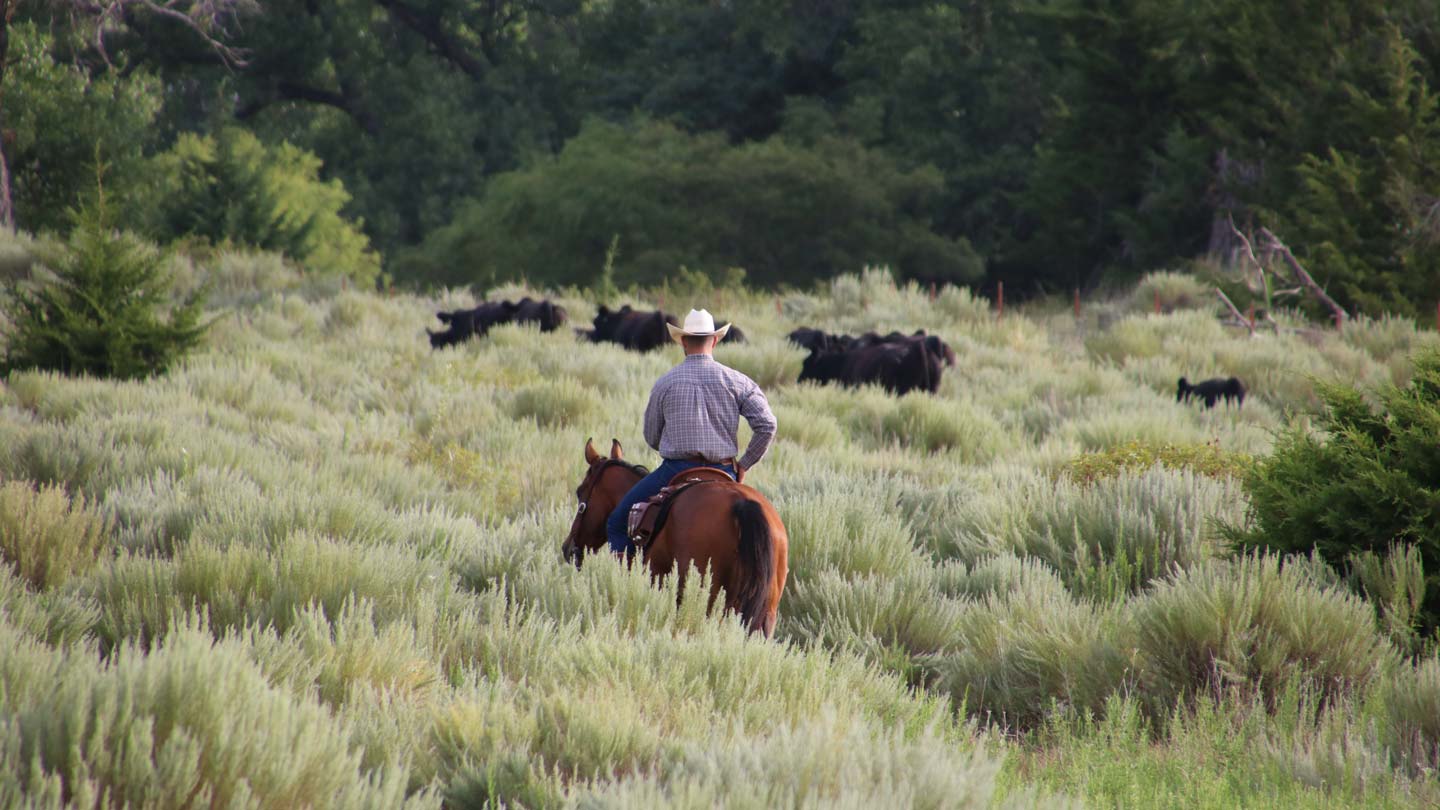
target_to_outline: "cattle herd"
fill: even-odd
[[[790,342],[808,350],[798,380],[852,387],[874,383],[899,396],[912,391],[938,392],[944,368],[956,366],[956,353],[943,339],[920,330],[912,334],[870,332],[857,336],[829,334],[814,328],[800,328],[787,335]],[[442,332],[427,330],[432,347],[438,349],[486,335],[491,327],[506,323],[536,323],[545,333],[554,331],[567,322],[567,310],[551,301],[526,298],[519,301],[484,302],[472,309],[437,313],[438,319],[448,327]],[[632,350],[646,352],[671,343],[666,324],[678,325],[678,318],[665,312],[636,310],[627,304],[616,310],[601,305],[589,329],[575,329],[578,336],[590,342],[612,342]],[[1178,383],[1177,402],[1199,401],[1208,409],[1220,400],[1242,406],[1247,390],[1236,377],[1208,379],[1191,385],[1183,376]],[[722,343],[744,343],[746,337],[733,324]]]
[[[448,327],[445,331],[437,332],[427,329],[432,348],[439,349],[460,343],[473,337],[484,337],[491,327],[507,323],[537,323],[544,332],[555,331],[568,320],[565,308],[548,300],[537,301],[528,297],[518,302],[507,301],[485,302],[472,309],[436,313],[437,318]],[[602,305],[593,320],[593,329],[575,329],[577,335],[591,342],[611,342],[632,350],[645,352],[671,343],[665,324],[679,325],[679,321],[674,315],[659,311],[640,311],[626,305],[615,311]],[[743,343],[747,340],[740,329],[732,325],[722,343]]]

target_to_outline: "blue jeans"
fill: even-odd
[[[634,485],[607,518],[606,529],[611,549],[617,553],[628,553],[635,549],[627,534],[627,524],[629,511],[632,505],[652,497],[676,475],[686,470],[703,466],[716,466],[735,478],[735,469],[730,465],[712,465],[693,461],[666,459],[662,464]]]

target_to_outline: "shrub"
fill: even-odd
[[[154,158],[154,172],[158,179],[148,191],[137,196],[134,216],[156,238],[166,241],[185,236],[198,236],[216,243],[228,242],[282,252],[319,274],[347,276],[362,285],[373,285],[379,276],[380,262],[358,224],[345,219],[341,211],[351,198],[339,181],[320,181],[321,161],[311,153],[291,145],[266,146],[248,131],[231,127],[214,136],[182,135],[171,150]]]
[[[1373,393],[1380,409],[1376,410],[1359,389],[1339,384],[1324,384],[1318,389],[1327,409],[1319,422],[1327,433],[1321,437],[1296,428],[1280,438],[1273,455],[1254,467],[1244,482],[1251,498],[1247,524],[1227,530],[1238,547],[1292,553],[1317,552],[1327,563],[1348,571],[1353,554],[1384,553],[1393,545],[1415,547],[1425,572],[1440,571],[1440,503],[1435,494],[1440,475],[1440,445],[1434,440],[1440,427],[1440,351],[1427,351],[1415,356],[1414,378],[1407,387],[1383,386]],[[1440,626],[1440,588],[1428,587],[1415,619],[1424,632]]]
[[[1064,471],[1074,480],[1084,483],[1092,483],[1102,478],[1112,478],[1122,471],[1140,473],[1156,465],[1175,470],[1189,470],[1211,478],[1241,478],[1251,467],[1253,460],[1248,454],[1227,452],[1214,444],[1185,445],[1161,444],[1132,440],[1124,445],[1082,455],[1070,462]]]
[[[1030,728],[1054,710],[1099,711],[1107,696],[1127,683],[1127,661],[1116,642],[1115,615],[1093,605],[1076,601],[1052,582],[1036,578],[1003,595],[988,596],[965,614],[960,635],[952,644],[953,651],[941,654],[928,664],[937,672],[938,687],[970,713],[1011,728]]]
[[[273,688],[235,643],[215,643],[205,631],[187,625],[150,652],[128,645],[102,666],[92,656],[74,655],[56,663],[27,650],[28,671],[0,673],[0,705],[9,719],[0,732],[0,802],[17,786],[23,795],[73,806],[242,806],[269,808],[308,806],[393,807],[405,805],[403,766],[365,772],[348,738],[348,727],[311,699],[293,698]],[[36,685],[10,695],[10,678]],[[415,807],[437,805],[424,795],[412,799]]]
[[[1232,506],[1239,496],[1239,484],[1209,479],[1189,472],[1152,468],[1139,473],[1123,473],[1082,486],[1065,479],[1053,482],[1039,475],[1017,476],[1005,481],[995,496],[971,498],[959,508],[947,535],[933,539],[931,546],[943,556],[955,557],[973,565],[988,556],[1009,552],[1045,561],[1076,594],[1108,600],[1133,593],[1177,569],[1188,567],[1212,555],[1213,540],[1206,524],[1217,514],[1240,515]]]
[[[563,427],[575,425],[585,425],[595,414],[595,403],[592,394],[571,378],[563,378],[558,380],[541,382],[524,387],[516,391],[509,408],[511,416],[518,420],[532,419],[541,427]]]
[[[1413,665],[1401,668],[1384,682],[1378,691],[1384,710],[1381,717],[1382,738],[1398,762],[1416,771],[1428,770],[1432,775],[1440,764],[1440,658],[1433,655]]]
[[[198,294],[177,305],[170,304],[171,281],[156,250],[131,234],[112,231],[103,194],[97,204],[82,210],[66,246],[46,253],[45,260],[56,281],[18,290],[7,300],[0,300],[11,323],[0,374],[27,368],[53,369],[66,373],[132,379],[163,373],[201,338],[207,326],[200,323],[202,301]]]
[[[1181,309],[1207,308],[1216,300],[1211,288],[1191,274],[1171,271],[1161,271],[1148,274],[1139,282],[1131,296],[1131,308],[1142,311],[1151,311],[1158,299],[1162,312],[1170,312]]]
[[[579,798],[578,806],[600,808],[701,808],[842,807],[848,808],[885,807],[974,809],[1009,805],[995,800],[995,779],[1000,766],[981,752],[963,752],[931,730],[911,735],[899,729],[885,729],[831,712],[780,729],[757,741],[686,745],[656,773],[628,775],[609,784],[596,785]],[[1030,800],[1013,806],[1062,807],[1065,803]]]
[[[1235,689],[1273,700],[1287,683],[1303,682],[1321,695],[1342,694],[1366,685],[1394,659],[1394,652],[1376,630],[1373,615],[1360,599],[1341,589],[1317,585],[1301,565],[1282,568],[1276,557],[1248,557],[1235,561],[1216,561],[1198,565],[1156,586],[1132,609],[1135,643],[1144,662],[1143,678],[1148,699],[1161,714],[1171,711],[1177,701],[1204,693],[1219,697]]]
[[[42,487],[38,491],[25,482],[13,481],[0,487],[0,558],[14,566],[18,573],[37,588],[50,588],[94,566],[109,534],[107,521],[90,509],[82,495],[73,504],[62,488]]]

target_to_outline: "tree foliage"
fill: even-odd
[[[1338,383],[1319,388],[1326,407],[1322,437],[1297,429],[1282,437],[1273,454],[1254,467],[1245,479],[1250,498],[1250,525],[1230,532],[1240,547],[1304,554],[1315,552],[1342,571],[1398,547],[1417,556],[1425,574],[1416,622],[1427,633],[1440,626],[1440,444],[1440,352],[1430,351],[1416,356],[1413,380],[1405,388],[1391,387],[1375,392],[1378,408],[1359,390]]]
[[[67,242],[41,256],[55,280],[17,289],[0,302],[11,325],[0,365],[0,374],[32,368],[123,379],[141,378],[162,373],[200,340],[207,326],[201,323],[202,301],[200,294],[177,304],[172,299],[172,280],[157,249],[132,234],[113,230],[103,194],[95,205],[83,209]]]
[[[149,128],[161,106],[160,88],[155,78],[141,71],[123,79],[113,74],[93,75],[77,65],[58,62],[53,52],[55,39],[32,23],[11,26],[8,72],[3,97],[5,126],[15,139],[4,149],[11,169],[17,225],[28,230],[63,230],[68,224],[68,211],[94,183],[97,157],[104,161],[111,184],[120,189],[138,182],[144,149],[151,141]]]
[[[832,182],[838,144],[852,144],[868,168],[884,160],[897,176],[926,177],[924,194],[877,192],[863,223],[907,223],[894,240],[933,255],[896,259],[901,266],[952,265],[954,246],[967,242],[984,264],[986,282],[1007,281],[1018,294],[1093,284],[1203,257],[1224,257],[1235,244],[1227,223],[1274,230],[1344,306],[1372,314],[1429,310],[1440,290],[1436,232],[1440,229],[1440,137],[1434,100],[1440,76],[1440,7],[1428,0],[1323,0],[1259,5],[1241,0],[1005,0],[983,3],[856,0],[848,3],[669,0],[502,0],[481,4],[455,0],[275,0],[227,31],[244,63],[224,57],[203,37],[161,35],[179,22],[136,12],[104,40],[106,55],[69,40],[53,60],[98,82],[158,75],[165,81],[164,109],[139,149],[163,148],[183,134],[243,126],[266,144],[290,143],[322,160],[321,178],[344,182],[352,213],[378,250],[391,257],[435,237],[394,273],[476,277],[426,260],[440,243],[494,246],[497,231],[461,233],[478,222],[472,199],[517,223],[536,192],[538,166],[573,163],[597,136],[583,122],[649,120],[748,157],[783,148],[794,172],[809,164]],[[598,218],[610,233],[573,235],[584,247],[549,248],[506,265],[541,264],[559,277],[594,277],[604,245],[621,232],[622,269],[645,277],[698,263],[773,267],[784,282],[803,283],[817,274],[814,265],[874,251],[846,249],[808,261],[714,244],[738,236],[702,234],[694,250],[656,248],[651,235],[673,228],[673,190],[660,177],[611,195],[629,211]],[[67,201],[44,199],[44,216],[57,220]],[[39,138],[43,122],[25,120],[18,138]],[[54,7],[30,6],[32,15],[54,22]],[[936,279],[976,279],[952,268]]]
[[[339,182],[319,180],[320,161],[312,154],[286,143],[273,147],[264,146],[251,132],[229,127],[215,136],[183,135],[172,149],[152,160],[152,188],[137,197],[134,216],[159,240],[198,236],[216,243],[231,242],[285,253],[316,273],[348,276],[363,284],[373,284],[379,273],[379,258],[370,250],[367,237],[341,214],[350,197]]]
[[[967,282],[979,278],[981,263],[963,240],[948,240],[931,233],[921,213],[941,182],[933,170],[902,171],[883,155],[847,140],[829,139],[807,149],[778,138],[734,147],[716,135],[691,136],[662,123],[642,123],[628,127],[593,121],[557,156],[494,179],[483,196],[409,260],[409,268],[434,282],[488,284],[521,277],[550,284],[588,283],[605,263],[608,246],[618,237],[620,259],[614,276],[622,283],[657,283],[682,266],[717,275],[730,266],[743,268],[751,282],[769,286],[826,277],[870,264],[890,264],[909,276]]]

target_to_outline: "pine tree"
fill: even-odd
[[[198,293],[177,305],[172,302],[172,281],[156,248],[131,234],[113,230],[103,188],[95,203],[80,210],[67,244],[41,254],[42,263],[54,273],[55,280],[29,289],[19,289],[0,303],[12,327],[6,338],[0,374],[31,368],[57,370],[63,373],[134,379],[161,373],[199,341],[209,323],[201,323],[202,295]]]
[[[1344,303],[1372,312],[1389,311],[1415,315],[1428,310],[1440,296],[1440,180],[1440,98],[1424,78],[1418,54],[1396,26],[1390,25],[1361,49],[1371,57],[1354,59],[1358,75],[1343,84],[1343,100],[1332,113],[1349,136],[1319,154],[1306,155],[1297,170],[1304,187],[1282,212],[1294,243],[1304,246],[1312,274]]]

